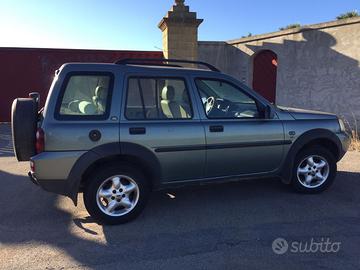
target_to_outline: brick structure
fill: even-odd
[[[184,0],[175,0],[176,3],[167,14],[161,21],[158,26],[161,30],[163,34],[163,49],[165,58],[174,58],[192,60],[197,60],[198,52],[198,26],[202,23],[203,19],[197,19],[197,15],[196,12],[190,12],[188,6],[184,5]]]

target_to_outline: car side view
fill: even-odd
[[[328,188],[335,179],[338,161],[343,157],[349,147],[349,139],[342,121],[334,114],[275,106],[231,76],[226,75],[207,63],[191,61],[166,59],[124,59],[112,64],[86,63],[65,63],[55,74],[44,108],[39,110],[39,94],[31,93],[29,98],[16,98],[12,106],[12,131],[15,155],[19,161],[30,161],[29,178],[45,190],[70,197],[77,206],[78,193],[82,191],[86,209],[93,218],[104,224],[117,224],[127,222],[138,216],[145,206],[150,192],[155,190],[198,183],[211,183],[263,177],[279,177],[283,183],[291,185],[296,191],[304,193],[319,193]],[[194,68],[201,64],[210,70]],[[181,63],[187,64],[187,68],[181,67]]]

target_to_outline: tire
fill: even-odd
[[[103,224],[114,225],[128,222],[136,218],[141,213],[145,206],[150,192],[149,185],[143,173],[130,166],[106,166],[97,172],[87,180],[84,190],[84,204],[89,214],[96,220]],[[138,186],[131,192],[127,192],[124,190],[130,190],[130,183]],[[117,181],[116,178],[120,178],[120,185],[116,185]],[[106,210],[107,207],[112,208],[112,212]],[[129,206],[130,202],[132,207],[125,207],[124,205]],[[115,189],[116,194],[112,193]],[[102,197],[99,195],[101,194],[105,195]]]
[[[36,140],[37,118],[37,103],[31,98],[18,98],[13,101],[12,108],[11,117],[12,133],[14,152],[16,157],[18,161],[29,161],[31,157],[36,154],[35,146]]]
[[[318,146],[313,146],[315,147],[310,147],[303,150],[298,153],[295,159],[292,175],[292,179],[291,183],[293,188],[298,192],[311,194],[318,193],[322,192],[329,188],[333,183],[336,177],[337,167],[336,160],[333,154],[326,149],[322,147]],[[312,161],[308,159],[312,157]],[[313,166],[309,165],[313,164]]]

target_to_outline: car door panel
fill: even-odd
[[[152,90],[155,94],[150,96],[160,96],[160,99],[148,106],[156,113],[140,113],[134,114],[133,111],[141,111],[140,105],[135,102],[133,96],[128,99],[134,101],[132,104],[128,104],[130,114],[130,118],[135,115],[140,115],[146,119],[132,119],[126,118],[126,113],[123,113],[124,116],[121,121],[120,136],[121,142],[131,142],[145,147],[151,151],[158,160],[160,167],[161,182],[165,183],[195,179],[204,177],[205,163],[205,135],[204,128],[199,118],[197,107],[193,104],[187,104],[192,108],[192,117],[188,119],[168,119],[165,114],[161,114],[163,109],[162,104],[171,102],[170,106],[164,106],[168,109],[179,105],[180,101],[169,100],[162,102],[166,95],[156,90]],[[170,88],[168,84],[172,84],[174,91],[182,90],[182,86],[188,91],[188,102],[193,102],[193,94],[186,77],[174,78],[169,75],[160,77],[156,74],[147,74],[145,78],[141,78],[139,83],[129,82],[130,78],[139,78],[144,75],[134,74],[128,74],[128,86],[133,88],[137,88],[140,96],[143,101],[142,106],[146,108],[145,103],[149,104],[148,100],[149,94],[145,92],[158,86],[161,91],[165,88]],[[160,80],[167,81],[167,84],[162,88]],[[185,86],[180,85],[178,79],[185,81]],[[147,81],[142,80],[153,80],[154,78],[160,82]],[[159,112],[154,106],[159,108]],[[162,119],[153,119],[157,117]],[[165,111],[169,114],[169,110]]]
[[[284,140],[284,134],[282,122],[276,117],[273,119],[265,119],[259,108],[259,103],[263,105],[257,98],[237,85],[215,75],[207,79],[199,79],[193,76],[193,85],[198,95],[198,100],[200,115],[204,126],[206,139],[206,156],[205,177],[210,178],[215,177],[245,175],[258,174],[271,172],[276,170],[281,162],[283,156]],[[234,99],[233,105],[228,107],[229,110],[219,107],[214,107],[223,110],[223,112],[213,114],[215,117],[208,114],[205,101],[210,96],[204,96],[210,91],[211,95],[221,94],[220,90],[215,88],[217,85],[224,88],[225,95],[215,97],[224,101]],[[236,108],[242,105],[243,111],[233,113],[230,108]],[[238,96],[233,91],[231,87],[241,92]],[[203,80],[201,84],[196,83],[197,80]],[[209,84],[203,85],[209,80]],[[249,117],[243,117],[243,115],[249,115]],[[232,115],[225,115],[230,112]],[[224,113],[224,117],[220,116]]]
[[[152,122],[126,123],[121,123],[121,132],[120,136],[122,142],[129,142],[141,145],[152,151],[158,160],[161,167],[162,181],[167,182],[199,178],[203,177],[205,158],[205,142],[204,131],[200,121],[187,121],[174,123],[169,121],[163,122]],[[135,128],[141,128],[146,130],[146,134],[130,134],[128,129]]]
[[[282,125],[280,121],[274,120],[222,120],[210,121],[204,121],[207,145],[207,154],[206,177],[212,177],[248,174],[269,172],[275,170],[282,159],[284,138]],[[210,126],[223,126],[223,132],[210,132]]]

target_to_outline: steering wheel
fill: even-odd
[[[205,111],[206,109],[206,113],[208,116],[214,107],[216,102],[216,101],[215,97],[211,96],[207,98],[206,102]]]

